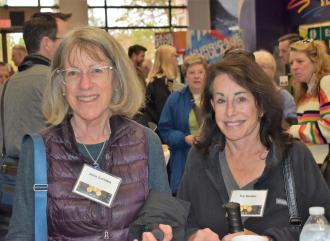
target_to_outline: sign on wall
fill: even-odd
[[[219,32],[215,30],[203,31],[195,30],[190,32],[190,42],[189,47],[186,51],[186,55],[191,55],[189,54],[195,53],[203,55],[208,61],[208,63],[214,63],[219,62],[222,58],[225,52],[228,48],[235,47],[240,47],[243,45],[241,37],[241,34],[237,33],[230,36],[226,36]]]
[[[177,49],[178,53],[182,54],[185,52],[186,46],[186,32],[184,31],[179,31],[177,32],[161,32],[155,33],[155,49],[156,49],[160,46],[165,44],[174,46]]]
[[[328,41],[330,40],[330,21],[325,22],[313,24],[309,24],[301,25],[299,27],[299,33],[302,37],[306,38],[310,38],[319,40]]]

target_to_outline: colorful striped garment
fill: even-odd
[[[330,74],[322,78],[320,82],[320,91],[319,96],[313,96],[310,94],[306,94],[304,99],[297,107],[297,112],[298,124],[290,127],[289,132],[296,138],[300,139],[301,141],[309,146],[320,145],[324,146],[325,150],[324,150],[327,154],[328,146],[324,144],[330,143]],[[317,160],[318,164],[321,160]]]

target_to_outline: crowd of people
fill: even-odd
[[[155,241],[156,237],[147,226],[152,224],[163,233],[162,241],[176,240],[183,230],[186,241],[231,241],[236,235],[249,234],[260,235],[270,241],[299,240],[300,229],[292,224],[287,199],[287,181],[283,176],[284,167],[289,167],[295,180],[292,189],[295,194],[301,225],[307,220],[309,206],[325,206],[326,216],[330,219],[330,190],[319,168],[329,153],[330,135],[330,59],[327,47],[323,42],[311,39],[302,39],[298,34],[288,34],[278,39],[279,58],[283,63],[277,64],[273,54],[265,50],[250,52],[236,47],[228,49],[220,62],[210,65],[202,55],[194,54],[185,57],[180,69],[176,47],[169,45],[162,45],[156,49],[153,61],[145,58],[148,49],[135,43],[126,51],[110,33],[96,27],[80,27],[70,30],[68,24],[71,14],[57,13],[36,13],[24,24],[23,35],[25,46],[13,46],[12,59],[19,70],[13,75],[7,63],[0,63],[1,120],[0,139],[2,153],[0,181],[11,187],[0,195],[0,240],[36,240],[35,212],[38,208],[35,204],[35,152],[39,150],[28,135],[37,134],[43,140],[47,165],[46,225],[49,240],[132,240]],[[244,230],[237,233],[230,233],[224,204],[235,200],[234,193],[244,194],[249,191],[265,194],[257,217],[249,214],[242,215]],[[158,214],[144,223],[138,235],[133,237],[129,235],[133,223],[155,208],[150,206],[149,199],[152,193],[160,193],[165,196],[154,204],[165,210],[168,198],[182,202],[185,213],[176,212],[185,220],[179,226],[176,218]],[[100,177],[112,184],[115,178],[120,183],[94,189]],[[163,156],[168,147],[170,154],[168,165]],[[101,200],[102,192],[107,197]],[[183,84],[179,79],[182,73]]]

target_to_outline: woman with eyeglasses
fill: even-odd
[[[170,193],[160,140],[151,130],[140,125],[130,119],[140,108],[144,99],[139,81],[132,65],[125,52],[118,42],[104,30],[91,27],[82,27],[73,31],[64,38],[53,59],[51,78],[46,91],[43,106],[44,115],[50,127],[41,132],[46,149],[48,188],[47,215],[49,240],[102,240],[123,241],[128,240],[128,227],[137,217],[139,211],[144,204],[151,190],[159,192]],[[35,240],[34,225],[34,194],[32,188],[34,181],[34,171],[33,142],[29,139],[22,145],[22,153],[19,163],[16,196],[14,203],[13,215],[7,240]],[[168,241],[172,238],[171,227],[160,224],[160,228],[165,234],[164,240]],[[142,240],[151,241],[156,240],[151,233],[145,233]]]
[[[297,106],[297,112],[298,124],[290,127],[289,131],[294,137],[298,138],[309,147],[317,163],[322,164],[329,150],[328,144],[330,143],[330,58],[326,51],[326,47],[322,42],[309,39],[304,39],[296,42],[290,45],[290,67],[294,82],[294,93]]]

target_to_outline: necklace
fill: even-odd
[[[105,145],[107,141],[105,141],[105,143],[104,141],[101,149],[98,154],[97,158],[95,160],[94,158],[89,151],[85,144],[82,144],[87,153],[93,162],[93,166],[98,169],[99,169],[99,164],[98,162],[100,157],[103,152]]]

